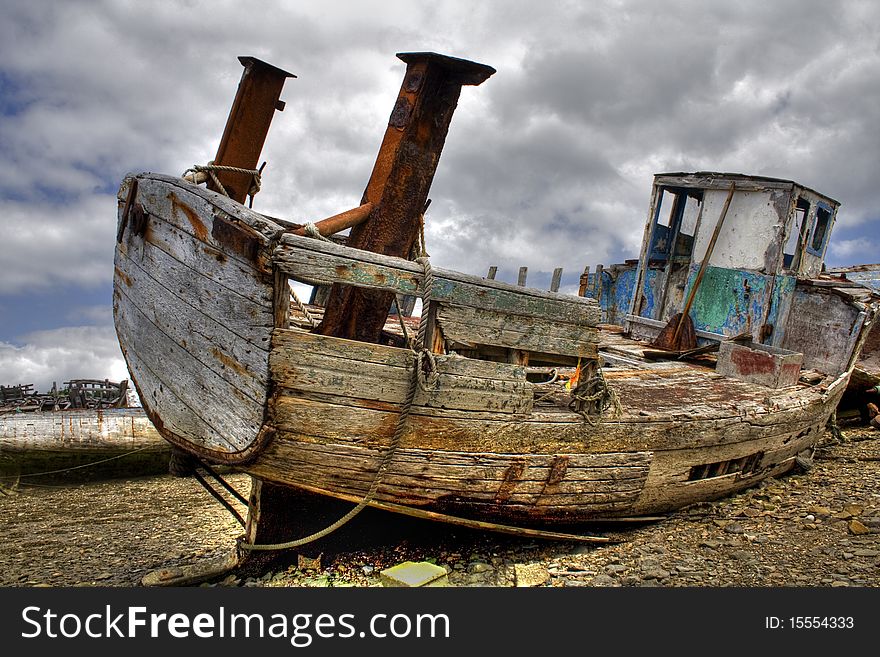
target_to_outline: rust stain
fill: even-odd
[[[168,195],[172,205],[172,210],[182,212],[192,227],[197,238],[201,241],[207,241],[208,235],[207,228],[194,210],[185,204],[172,192]]]
[[[734,350],[731,354],[731,362],[736,366],[738,371],[743,375],[766,374],[772,374],[775,370],[775,365],[773,357],[771,355],[749,350]]]
[[[218,215],[214,217],[211,235],[217,242],[230,251],[239,255],[251,262],[258,264],[260,245],[259,241],[252,236],[247,234],[242,228]]]
[[[524,461],[518,461],[511,464],[505,471],[503,480],[500,485],[495,497],[495,502],[500,504],[506,502],[511,496],[517,484],[521,478],[526,468]]]
[[[114,269],[117,277],[124,281],[127,286],[130,287],[133,285],[131,278],[124,272],[117,267],[115,267]]]
[[[560,483],[564,478],[566,474],[569,461],[569,456],[556,456],[550,467],[547,483],[549,485],[554,485]]]
[[[236,360],[224,353],[214,346],[211,351],[215,358],[225,366],[243,375],[248,375],[248,370]]]

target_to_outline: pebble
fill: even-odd
[[[434,530],[397,515],[373,513],[372,519],[384,519],[374,542],[361,545],[358,541],[369,526],[361,524],[338,554],[327,552],[307,570],[293,550],[289,562],[253,578],[226,574],[209,585],[256,587],[297,586],[319,587],[380,586],[377,572],[403,562],[431,560],[445,569],[452,586],[676,587],[681,586],[880,586],[880,494],[875,493],[880,465],[875,459],[880,451],[880,433],[872,429],[867,439],[828,446],[808,474],[791,474],[715,502],[699,504],[669,515],[664,521],[636,525],[610,524],[591,531],[621,541],[616,544],[570,544],[459,530],[433,523]],[[22,488],[16,495],[0,497],[4,539],[0,544],[0,586],[74,585],[137,586],[145,573],[161,568],[213,560],[232,549],[242,528],[191,480],[159,477],[148,479],[110,482],[60,490]],[[235,486],[247,494],[249,477],[232,475]],[[355,525],[373,511],[366,510],[350,524]],[[58,541],[59,526],[64,528],[64,541]],[[71,525],[72,516],[86,519]]]

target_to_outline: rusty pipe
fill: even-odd
[[[373,206],[369,201],[357,207],[314,223],[320,234],[325,237],[360,224],[368,218]],[[302,236],[306,235],[305,227],[301,227],[291,231],[293,234]]]

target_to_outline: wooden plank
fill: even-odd
[[[148,189],[155,190],[158,196],[167,195],[170,190],[178,194],[178,189],[185,194],[187,199],[200,199],[202,203],[211,206],[224,215],[228,215],[231,219],[245,224],[257,234],[263,243],[268,244],[278,237],[282,232],[294,229],[294,225],[280,219],[272,218],[254,211],[240,204],[225,196],[189,182],[179,177],[154,173],[143,173],[138,175],[139,185],[143,185],[146,181],[150,181]],[[124,195],[124,190],[120,190],[120,196]],[[140,190],[137,198],[140,200]],[[214,213],[210,211],[207,216]]]
[[[229,321],[232,330],[219,321],[208,316],[179,299],[172,291],[162,286],[134,263],[119,254],[116,259],[117,279],[121,279],[114,289],[114,298],[125,299],[130,307],[134,309],[163,334],[168,344],[186,352],[201,363],[202,368],[209,369],[226,380],[256,403],[263,404],[266,399],[269,373],[267,347],[270,341],[272,317],[262,318],[263,326],[246,326],[240,316]],[[137,348],[139,339],[145,336],[137,332],[120,335],[120,342],[124,348]],[[248,334],[241,337],[235,330]],[[122,304],[121,309],[126,310],[127,306]]]
[[[490,266],[487,274],[487,278],[491,280],[493,280],[496,278],[498,266]]]
[[[558,292],[561,283],[561,279],[563,271],[563,268],[555,268],[552,276],[550,290],[552,292]]]
[[[356,358],[358,352],[345,348],[349,341],[323,336],[314,336],[293,330],[278,330],[275,335],[270,361],[273,379],[283,388],[338,395],[342,397],[402,404],[410,385],[414,356],[409,350],[359,343],[361,352],[367,352],[365,360]],[[476,362],[461,358],[437,356],[438,381],[435,389],[427,391],[419,389],[413,402],[417,406],[471,410],[487,410],[505,413],[526,413],[530,411],[533,397],[532,386],[521,376],[511,376],[504,378],[467,376],[469,364]],[[317,342],[321,342],[329,355],[309,348]],[[486,366],[478,365],[475,371],[484,372]]]
[[[528,417],[446,410],[417,407],[411,416],[402,440],[404,446],[431,449],[481,452],[564,453],[573,451],[573,446],[585,453],[617,452],[623,444],[629,449],[641,451],[687,449],[702,449],[712,456],[720,445],[734,445],[751,440],[772,440],[775,435],[790,440],[804,429],[824,421],[837,402],[833,400],[819,410],[813,409],[805,416],[793,410],[783,422],[761,425],[745,417],[724,417],[722,408],[713,416],[676,420],[645,417],[635,414],[610,422],[603,422],[595,427],[584,423],[581,417],[571,412],[534,412]],[[305,437],[315,442],[354,443],[376,446],[386,444],[394,429],[400,407],[373,402],[338,404],[338,399],[326,395],[324,400],[303,398],[283,389],[274,404],[275,422],[279,431]]]
[[[272,291],[269,277],[253,268],[250,264],[226,257],[223,252],[199,241],[191,235],[177,228],[158,217],[153,217],[148,225],[143,239],[135,238],[120,245],[118,249],[137,262],[148,244],[163,251],[189,269],[206,277],[218,284],[258,304],[271,303]]]
[[[129,370],[145,392],[142,402],[146,408],[161,410],[161,423],[157,424],[157,429],[167,440],[169,432],[195,445],[218,452],[227,453],[239,451],[236,445],[232,444],[224,432],[219,431],[206,419],[201,416],[174,392],[165,386],[163,381],[137,353],[131,350],[123,350]]]
[[[285,233],[273,257],[276,264],[293,278],[324,284],[336,282],[411,295],[421,296],[420,288],[423,272],[418,264],[405,260],[362,251]],[[595,300],[529,288],[523,288],[501,282],[434,267],[434,285],[432,296],[433,300],[537,317],[552,316],[569,323],[588,325],[595,325],[599,318],[599,310]]]
[[[158,217],[210,247],[220,252],[227,258],[234,259],[266,274],[271,273],[270,253],[268,249],[274,235],[281,232],[282,228],[273,222],[234,203],[225,197],[180,179],[152,176],[139,178],[137,199],[150,217],[150,223]],[[132,239],[132,230],[126,232],[128,239]]]
[[[528,268],[522,265],[519,270],[517,282],[517,286],[522,287],[526,286]]]
[[[136,294],[131,288],[138,285],[143,276],[148,276],[160,286],[166,297],[174,297],[209,320],[215,322],[259,349],[268,350],[266,337],[273,325],[273,307],[272,298],[255,300],[215,281],[200,269],[194,270],[151,244],[145,243],[140,251],[139,258],[129,258],[124,268],[129,280],[119,280],[123,287]],[[270,293],[273,288],[267,285],[261,287],[260,293]]]
[[[250,469],[255,472],[287,473],[295,483],[329,486],[336,491],[365,493],[372,482],[382,457],[382,453],[364,448],[344,446],[334,450],[299,442],[287,455],[284,463],[274,462],[270,455],[259,458]],[[478,468],[462,474],[446,469],[445,452],[434,452],[428,461],[420,455],[423,464],[428,463],[427,472],[413,472],[412,460],[399,462],[395,454],[379,488],[386,496],[431,499],[458,495],[474,500],[494,501],[507,481],[503,479],[483,479]],[[648,473],[648,465],[639,468],[638,477],[616,480],[583,480],[561,484],[549,484],[545,481],[511,481],[510,494],[505,498],[514,504],[535,504],[542,498],[541,504],[584,505],[631,500],[641,491]],[[502,471],[516,463],[524,463],[524,471],[529,469],[528,458],[520,455],[507,455]],[[415,456],[412,450],[400,450],[401,455]],[[499,460],[498,455],[490,455]]]
[[[263,421],[264,400],[256,400],[208,367],[152,323],[150,317],[139,311],[124,294],[117,290],[114,296],[114,315],[124,354],[146,404],[158,410],[163,424],[200,445],[223,450],[225,444],[238,451],[248,446],[256,437]]]
[[[313,354],[328,357],[336,357],[353,361],[352,366],[358,361],[380,364],[401,368],[409,368],[409,359],[412,352],[408,349],[348,340],[315,334],[295,329],[278,329],[273,332],[273,350],[283,350],[290,348],[307,350]],[[446,374],[467,376],[477,378],[508,380],[518,382],[526,382],[526,374],[524,368],[502,363],[475,360],[453,355],[447,356],[437,355],[437,362],[442,363]]]
[[[499,483],[507,479],[506,472],[513,462],[523,464],[520,480],[546,483],[555,469],[559,470],[559,462],[564,461],[564,480],[572,482],[597,482],[622,481],[645,476],[652,462],[653,452],[560,453],[478,452],[465,452],[452,449],[439,450],[404,447],[395,452],[394,463],[400,470],[413,476],[425,475],[442,467],[446,476],[459,477],[475,477]],[[370,470],[361,460],[365,450],[375,455],[383,453],[387,446],[367,446],[363,444],[337,443],[317,443],[297,439],[298,444],[307,445],[309,452],[323,452],[329,460],[336,457],[349,459],[349,469]]]
[[[575,357],[596,358],[598,353],[598,331],[593,327],[558,322],[554,317],[539,318],[502,313],[472,307],[440,304],[439,311],[439,324],[445,339],[464,343],[499,346],[514,349],[567,355]]]

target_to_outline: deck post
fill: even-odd
[[[421,218],[452,117],[463,85],[479,85],[496,71],[491,67],[466,60],[430,53],[402,53],[397,55],[407,66],[397,100],[391,113],[386,132],[361,202],[373,204],[369,218],[351,230],[348,246],[378,253],[406,258],[411,255],[419,235]],[[391,293],[334,284],[327,300],[325,315],[318,330],[320,334],[377,343],[394,297]]]

